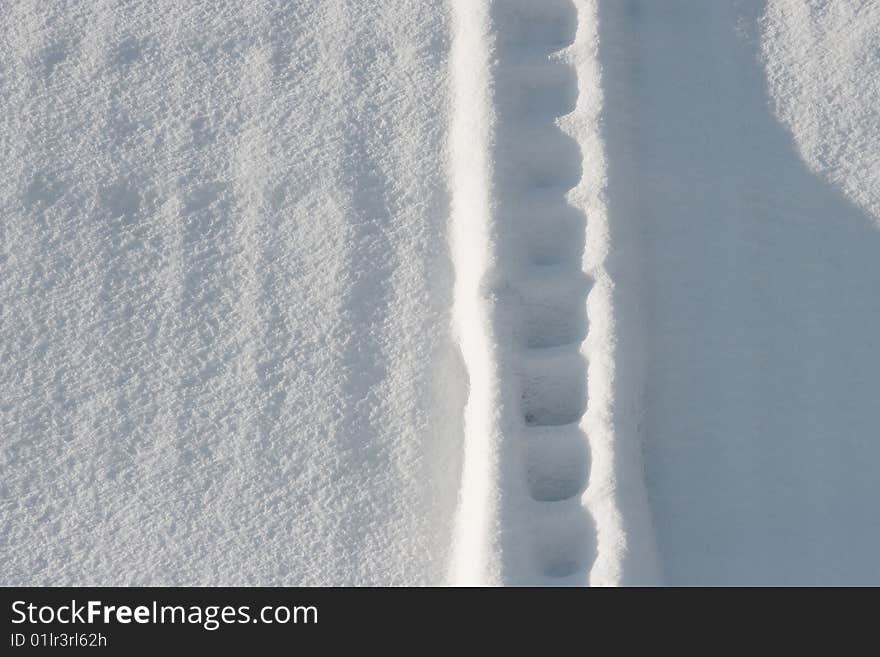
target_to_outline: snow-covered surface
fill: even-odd
[[[449,332],[452,276],[446,233],[448,217],[445,166],[449,26],[443,5],[406,2],[59,2],[0,2],[0,145],[0,225],[2,232],[0,399],[2,450],[0,577],[4,583],[147,584],[399,584],[443,581],[457,493],[463,375]]]
[[[600,57],[603,68],[611,223],[620,215],[635,216],[641,248],[643,334],[646,363],[642,431],[646,460],[646,481],[665,581],[675,584],[880,583],[880,410],[880,233],[875,220],[801,158],[804,134],[775,119],[774,107],[802,105],[804,112],[816,111],[825,96],[777,96],[780,76],[806,76],[825,57],[824,81],[836,77],[843,93],[855,71],[837,62],[877,55],[880,32],[833,44],[838,53],[848,47],[868,50],[835,58],[815,48],[787,62],[775,58],[796,45],[782,46],[771,29],[794,3],[669,1],[602,3]],[[862,198],[877,198],[876,150],[868,150],[877,129],[848,131],[826,121],[818,126],[832,142],[863,150],[852,163]],[[821,16],[842,5],[868,7],[872,2],[806,2],[813,19],[785,24],[786,42],[805,40],[824,24]],[[834,102],[853,116],[879,116],[869,93]],[[858,74],[874,77],[862,87],[877,85],[876,65]]]
[[[609,584],[880,583],[880,285],[880,9],[871,1],[524,0],[221,2],[21,1],[0,6],[0,584]]]
[[[801,155],[812,171],[837,185],[856,203],[872,214],[880,226],[880,3],[864,0],[853,0],[845,2],[771,0],[764,18],[762,48],[766,58],[769,88],[779,116],[791,131]]]
[[[632,420],[615,411],[614,285],[629,278],[633,260],[612,274],[606,267],[611,234],[625,244],[626,231],[609,229],[604,202],[604,157],[599,131],[601,84],[597,61],[597,16],[594,2],[508,0],[485,4],[461,0],[455,3],[455,115],[453,139],[453,214],[457,323],[470,383],[465,429],[465,457],[452,578],[458,584],[576,584],[655,583],[657,574]],[[475,112],[472,108],[489,106],[492,113]]]

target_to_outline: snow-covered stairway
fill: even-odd
[[[588,332],[586,297],[592,282],[582,269],[586,216],[566,202],[566,193],[581,181],[583,155],[577,142],[560,130],[556,119],[574,110],[577,97],[576,71],[558,55],[574,41],[578,22],[575,8],[569,0],[546,2],[495,2],[491,16],[497,37],[493,72],[496,125],[494,148],[494,209],[497,219],[496,331],[500,345],[499,367],[508,397],[502,422],[500,536],[503,581],[510,584],[586,583],[596,554],[596,533],[592,516],[580,501],[590,474],[590,452],[586,434],[580,424],[587,407],[587,360],[582,346]]]
[[[604,268],[609,236],[603,202],[604,156],[597,123],[601,102],[595,58],[596,16],[593,2],[498,0],[487,3],[458,2],[455,72],[457,109],[453,135],[454,188],[453,229],[457,265],[456,314],[464,358],[470,377],[470,396],[466,415],[465,456],[453,582],[464,584],[580,585],[625,583],[624,564],[634,551],[627,543],[626,520],[616,497],[620,473],[626,473],[625,487],[643,491],[637,450],[631,450],[623,467],[615,452],[613,282]],[[654,566],[643,492],[635,496],[640,537],[639,582]]]

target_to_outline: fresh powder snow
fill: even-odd
[[[0,3],[0,98],[2,256],[0,346],[2,579],[5,584],[408,584],[440,582],[446,577],[462,452],[461,420],[466,388],[460,357],[451,336],[452,268],[447,237],[449,202],[446,167],[450,25],[446,10],[428,3],[298,2],[27,2]]]
[[[880,584],[880,107],[880,6],[869,0],[503,0],[89,1],[11,0],[0,9],[0,585],[503,585]]]

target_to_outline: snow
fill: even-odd
[[[498,476],[497,445],[500,439],[495,410],[498,405],[499,381],[489,305],[484,290],[484,280],[491,265],[492,253],[490,229],[491,211],[489,192],[491,173],[488,152],[494,120],[491,110],[489,59],[490,51],[485,45],[490,38],[488,6],[471,2],[457,1],[453,8],[454,39],[451,52],[453,97],[450,121],[450,158],[448,175],[452,183],[450,238],[455,268],[453,311],[455,338],[460,347],[467,388],[467,401],[463,411],[462,441],[463,459],[448,578],[454,585],[500,584],[500,568],[492,538],[497,536],[497,493],[492,487]]]
[[[786,23],[783,48],[771,28],[794,2],[693,3],[684,1],[603,4],[600,13],[600,56],[604,78],[609,216],[635,216],[640,252],[645,377],[642,426],[648,492],[664,579],[668,584],[864,584],[880,582],[880,512],[877,507],[880,424],[880,350],[876,349],[880,326],[880,235],[875,220],[804,160],[803,134],[775,118],[776,107],[821,108],[823,100],[802,87],[796,97],[779,97],[781,74],[808,77],[818,58],[826,58],[824,79],[850,80],[852,70],[818,48],[791,61],[775,60],[824,24],[818,17],[847,2],[807,3],[814,20]],[[868,185],[871,157],[864,131],[843,131],[822,122],[829,139],[860,151],[852,166],[860,172],[860,198],[875,198],[879,187]],[[877,106],[869,96],[850,96],[848,116],[876,115]],[[836,42],[835,49],[866,47],[863,38]]]
[[[2,255],[0,343],[2,581],[6,584],[397,584],[439,582],[445,577],[461,459],[462,372],[450,329],[452,270],[446,236],[448,213],[445,155],[449,29],[444,8],[426,3],[296,2],[151,2],[21,2],[0,4],[0,99]]]
[[[627,268],[611,273],[606,267],[610,232],[603,203],[604,161],[598,126],[602,92],[596,58],[597,18],[593,3],[505,1],[485,5],[464,0],[454,4],[456,29],[453,50],[456,74],[453,132],[453,217],[458,333],[470,383],[464,430],[465,457],[451,582],[466,585],[529,585],[655,583],[657,575],[637,448],[631,426],[613,408],[615,357],[613,317],[618,296],[613,286],[628,276]],[[493,107],[492,115],[473,111],[472,107]],[[583,147],[592,155],[585,163]]]
[[[768,84],[779,117],[792,133],[800,155],[813,173],[837,185],[855,203],[874,216],[880,225],[880,66],[880,5],[873,2],[817,2],[797,3],[775,0],[769,3],[763,22],[762,50],[767,63]]]
[[[0,318],[0,585],[383,585],[880,584],[880,513],[877,509],[880,411],[880,142],[880,8],[868,1],[525,0],[213,2],[43,1],[0,4]]]

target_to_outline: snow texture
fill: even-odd
[[[880,231],[870,217],[802,159],[801,137],[776,119],[773,108],[790,103],[821,107],[823,96],[776,97],[781,69],[812,68],[820,52],[805,53],[789,63],[764,59],[762,52],[785,52],[761,39],[782,9],[805,3],[650,1],[602,2],[600,9],[600,58],[603,74],[610,222],[621,216],[634,216],[639,237],[645,372],[642,426],[647,486],[664,580],[667,584],[880,584],[880,508],[875,502],[880,491],[880,405],[876,402],[880,383]],[[815,19],[786,27],[798,41],[824,24],[818,17],[855,2],[806,3]],[[851,149],[867,148],[866,131],[840,132],[829,124],[827,136]],[[829,58],[825,76],[844,85],[854,71]],[[848,101],[870,105],[846,111],[852,116],[878,112],[869,95]],[[852,167],[866,166],[878,153],[864,150]],[[861,198],[877,198],[878,187],[863,183]],[[864,47],[857,37],[834,48]],[[872,179],[863,168],[857,179]]]
[[[0,432],[2,439],[0,498],[0,578],[4,584],[398,584],[440,582],[445,577],[461,456],[462,372],[449,332],[452,272],[446,236],[448,204],[444,170],[449,34],[446,11],[431,3],[306,0],[295,2],[27,2],[0,2],[0,144],[0,268]]]
[[[0,576],[0,585],[378,585],[880,584],[880,403],[880,59],[880,7],[868,0],[505,0],[89,1],[11,0],[0,4]]]
[[[873,215],[880,226],[880,4],[871,0],[790,2],[785,0],[774,0],[769,3],[763,23],[762,49],[767,63],[768,82],[778,115],[792,133],[801,156],[812,170],[841,188],[849,198]]]
[[[504,0],[486,3],[455,2],[456,119],[453,126],[453,213],[457,324],[471,384],[465,419],[465,458],[452,578],[456,584],[572,585],[658,582],[633,418],[619,412],[614,403],[617,363],[634,368],[633,357],[617,358],[613,322],[619,295],[614,286],[632,283],[632,257],[621,265],[608,256],[611,235],[628,244],[626,227],[609,228],[604,203],[604,156],[598,130],[602,88],[596,59],[597,19],[595,2]],[[494,111],[480,114],[470,108],[488,106]],[[630,402],[627,391],[622,391],[622,409]]]

